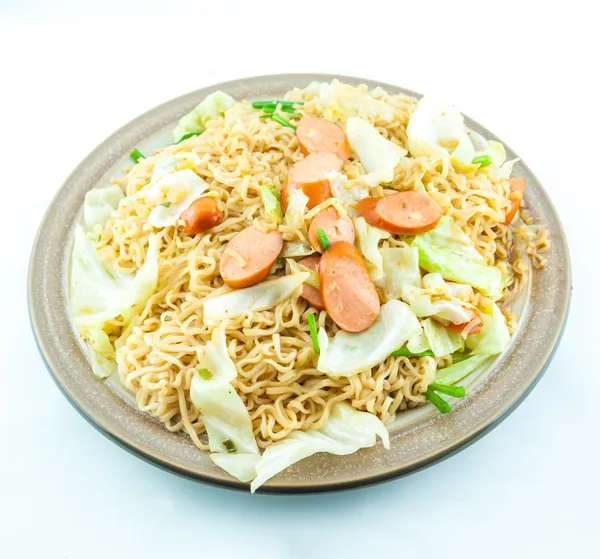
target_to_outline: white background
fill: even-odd
[[[251,559],[452,557],[521,558],[600,558],[598,448],[600,387],[598,349],[599,249],[596,230],[600,226],[598,40],[600,17],[597,1],[437,1],[286,2],[200,1],[81,2],[0,0],[0,288],[3,316],[0,325],[0,371],[2,386],[0,413],[0,555],[7,558],[238,557]],[[279,72],[332,72],[378,79],[447,98],[499,135],[524,158],[548,190],[564,223],[571,249],[574,289],[570,320],[560,349],[542,381],[522,405],[494,431],[458,455],[426,471],[387,484],[341,494],[295,497],[253,496],[192,483],[159,470],[126,453],[89,426],[64,399],[47,374],[33,342],[26,312],[27,260],[38,223],[58,187],[79,161],[110,133],[137,115],[171,98],[209,84],[240,77]]]

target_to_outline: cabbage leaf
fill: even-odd
[[[389,434],[383,423],[374,415],[368,412],[358,411],[345,402],[334,405],[330,416],[320,430],[294,431],[283,440],[273,444],[266,449],[256,467],[256,477],[251,484],[252,493],[268,480],[298,461],[320,452],[325,452],[337,455],[346,455],[354,453],[360,449],[374,446],[379,436],[385,448],[389,449]]]
[[[403,286],[420,287],[421,283],[421,278],[419,266],[419,254],[416,248],[408,246],[406,247],[380,248],[379,250],[382,260],[382,265],[383,277],[379,280],[378,284],[382,289],[387,299],[395,299],[401,297]]]
[[[276,222],[281,223],[283,219],[283,214],[280,201],[280,193],[276,188],[268,186],[261,186],[261,195],[266,215]]]
[[[370,275],[374,282],[380,281],[384,276],[383,263],[383,259],[378,247],[379,242],[383,239],[389,238],[390,233],[367,223],[363,217],[358,217],[354,222],[357,237],[360,250],[366,261],[366,265]]]
[[[429,346],[435,357],[442,357],[464,348],[464,342],[460,334],[448,330],[443,326],[432,319],[428,318],[421,323],[423,331]]]
[[[379,316],[367,330],[359,333],[351,333],[339,330],[330,341],[324,328],[319,329],[318,339],[320,347],[320,353],[317,367],[319,371],[334,377],[350,376],[369,369],[387,359],[392,352],[403,345],[410,338],[419,332],[421,327],[417,318],[412,310],[405,303],[395,300],[391,300],[381,306]]]
[[[206,122],[212,118],[217,118],[223,115],[227,109],[231,107],[235,104],[235,100],[227,94],[221,91],[216,91],[208,96],[190,112],[181,118],[173,133],[174,142],[179,142],[185,134],[192,132],[203,132],[206,126]]]

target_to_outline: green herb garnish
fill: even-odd
[[[439,412],[443,414],[451,412],[451,407],[445,400],[430,389],[425,392],[425,396],[439,411]]]
[[[159,204],[162,206],[166,208],[168,208],[172,205],[171,202],[167,201],[166,202]]]
[[[392,356],[399,356],[414,357],[435,356],[431,350],[427,350],[423,352],[417,353],[410,352],[407,348],[403,347],[398,349],[391,353]]]
[[[283,264],[283,257],[279,257],[276,259],[276,263],[279,265]]]
[[[97,240],[96,242],[98,243],[102,240],[102,236],[100,235],[98,235]]]
[[[482,155],[476,157],[472,160],[472,164],[477,164],[481,167],[486,167],[492,164],[492,157],[488,155]]]
[[[261,115],[261,118],[270,118],[283,126],[296,130],[296,126],[292,124],[280,115],[276,113],[271,113],[273,114],[269,114]]]
[[[187,139],[194,136],[200,135],[203,133],[201,132],[193,131],[195,132],[190,132],[183,135],[176,143],[177,144],[178,144]]]
[[[460,386],[451,386],[434,382],[429,385],[429,389],[434,391],[449,395],[456,398],[461,398],[465,397],[466,392],[464,387]]]
[[[269,107],[279,105],[283,108],[284,107],[292,107],[295,105],[302,105],[305,103],[302,101],[297,101],[275,100],[267,100],[263,101],[256,101],[252,103],[252,107],[256,109],[264,109],[265,107]]]
[[[318,230],[317,228],[317,234],[321,247],[324,253],[330,246],[330,243],[323,229],[319,228]]]
[[[212,372],[209,369],[205,368],[201,368],[197,371],[199,375],[203,380],[211,380],[213,376]]]
[[[309,328],[310,333],[314,349],[317,354],[320,354],[320,348],[318,340],[318,335],[316,321],[313,313],[308,313],[307,316]]]
[[[145,159],[145,157],[136,147],[135,149],[131,151],[130,156],[130,157],[136,164],[141,159]]]
[[[237,449],[235,443],[230,439],[225,439],[222,444],[227,451],[229,453],[233,453],[237,452]]]

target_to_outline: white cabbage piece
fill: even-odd
[[[325,452],[337,455],[346,455],[354,453],[360,449],[374,446],[379,436],[385,448],[389,449],[389,434],[383,423],[374,415],[368,412],[356,410],[346,403],[339,403],[334,406],[330,416],[320,430],[294,431],[283,440],[273,444],[266,449],[256,467],[256,477],[251,484],[252,493],[268,480],[298,461],[320,452]]]
[[[284,216],[283,221],[284,226],[286,226],[297,229],[304,230],[305,226],[304,218],[309,200],[308,196],[304,193],[302,189],[298,188],[292,190],[289,196],[288,203]]]
[[[419,331],[408,339],[406,346],[409,351],[416,354],[424,352],[431,349],[429,343],[428,339],[423,328],[420,327]]]
[[[473,354],[484,355],[494,355],[505,351],[510,342],[510,333],[507,326],[505,317],[497,305],[495,303],[492,308],[492,314],[487,314],[481,311],[480,315],[483,323],[480,333],[467,337],[467,347],[473,350]]]
[[[286,242],[282,251],[281,256],[284,257],[295,257],[308,256],[316,252],[310,243],[297,241],[292,242]]]
[[[170,204],[160,204],[154,207],[150,213],[148,221],[153,227],[160,228],[172,226],[176,225],[182,213],[189,208],[192,203],[203,195],[209,187],[207,183],[203,180],[195,173],[189,169],[184,169],[165,176],[155,183],[148,193],[148,199],[158,197],[158,193],[166,192],[170,189],[175,188],[181,188],[189,192],[181,202]]]
[[[330,341],[324,328],[319,329],[318,338],[320,349],[320,354],[317,367],[319,371],[334,377],[350,376],[371,368],[387,359],[392,352],[402,346],[410,338],[419,332],[421,328],[418,320],[413,311],[405,303],[395,300],[391,300],[381,306],[379,317],[367,330],[359,333],[350,333],[340,330]]]
[[[204,303],[204,319],[208,321],[216,321],[230,318],[256,311],[260,311],[269,309],[292,296],[295,292],[310,275],[306,273],[299,273],[265,281],[251,287],[233,290],[225,293],[207,298]]]
[[[436,228],[426,233],[415,236],[411,246],[416,247],[419,252],[419,263],[421,268],[433,273],[439,273],[443,278],[470,285],[494,299],[498,299],[502,292],[502,273],[498,268],[486,265],[484,259],[477,251],[473,243],[455,223],[449,216],[443,216]]]
[[[227,351],[225,331],[216,327],[212,333],[211,340],[200,352],[198,369],[207,369],[210,373],[210,378],[204,378],[199,374],[193,374],[190,392],[191,401],[202,411],[204,424],[208,436],[212,459],[219,466],[242,481],[249,481],[254,478],[256,465],[260,458],[258,447],[253,432],[250,416],[241,398],[230,382],[237,377],[237,370]],[[228,446],[223,445],[226,441]]]
[[[506,162],[506,152],[502,143],[492,140],[487,140],[480,134],[472,130],[468,129],[468,133],[475,150],[475,157],[488,155],[487,156],[491,157],[492,166],[499,168]]]
[[[261,186],[261,195],[266,215],[278,223],[281,223],[283,219],[283,214],[280,201],[280,193],[276,188],[269,186]]]
[[[413,157],[423,156],[434,159],[451,157],[464,166],[471,166],[475,151],[471,141],[461,113],[452,105],[431,97],[425,96],[419,101],[415,110],[411,116],[407,128],[407,147]]]
[[[297,262],[290,258],[287,258],[286,261],[292,273],[292,274],[307,273],[309,274],[308,278],[303,282],[316,289],[320,289],[320,283],[319,276],[317,272]]]
[[[383,137],[374,126],[364,119],[353,117],[347,120],[346,129],[347,138],[351,148],[356,153],[365,169],[371,178],[374,185],[392,182],[394,178],[394,171],[400,160],[407,153],[404,149]]]
[[[186,134],[192,132],[203,132],[206,126],[206,122],[212,118],[217,118],[223,115],[227,109],[231,107],[235,104],[235,100],[227,94],[221,91],[216,91],[208,96],[190,112],[181,118],[177,126],[173,132],[174,141],[178,141]]]
[[[452,385],[465,378],[478,369],[492,358],[488,355],[474,355],[466,359],[443,369],[439,369],[436,374],[435,381],[440,384]]]
[[[402,291],[401,299],[407,303],[418,317],[436,317],[457,324],[462,324],[470,322],[473,318],[472,312],[465,307],[463,302],[457,298],[447,295],[442,296],[424,289],[411,286],[403,286]]]
[[[448,330],[443,326],[432,319],[428,318],[421,323],[425,337],[426,336],[429,347],[436,357],[442,357],[463,349],[464,345],[464,341],[459,334]]]
[[[142,188],[136,196],[151,200],[152,196],[148,196],[149,191],[153,188],[156,183],[165,177],[177,171],[188,169],[193,170],[199,167],[201,163],[200,157],[193,152],[179,152],[174,154],[162,154],[157,156],[155,162],[149,183]],[[153,195],[160,194],[160,190],[153,189]]]
[[[125,318],[125,327],[155,291],[158,279],[158,241],[155,235],[150,235],[146,261],[142,267],[135,275],[119,273],[97,258],[95,242],[89,239],[83,228],[80,224],[76,229],[72,257],[70,281],[70,310],[74,326],[89,349],[94,373],[103,378],[110,375],[114,366],[115,355],[107,336],[102,329],[104,323],[121,315]]]
[[[102,226],[106,223],[118,206],[120,201],[124,198],[123,190],[117,185],[111,185],[103,188],[94,188],[87,192],[85,197],[83,223],[86,231],[92,231],[96,225]]]
[[[383,263],[383,259],[378,247],[379,242],[383,239],[389,238],[390,233],[367,223],[363,217],[358,217],[354,222],[356,234],[358,241],[359,249],[366,261],[365,263],[370,275],[374,282],[380,282],[384,276]]]
[[[396,299],[400,297],[402,293],[402,288],[406,286],[420,287],[421,283],[421,278],[419,266],[419,257],[417,248],[409,247],[402,247],[382,248],[378,249],[382,259],[382,264],[383,276],[378,284],[383,290],[386,299]]]

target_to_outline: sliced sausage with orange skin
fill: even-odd
[[[321,257],[319,265],[320,293],[326,310],[331,319],[342,329],[348,332],[360,332],[371,326],[379,314],[380,308],[379,297],[359,252],[352,244],[344,241],[338,241],[330,246]]]
[[[310,209],[323,202],[331,197],[330,184],[326,174],[335,171],[339,171],[341,167],[341,161],[337,156],[331,153],[314,153],[306,157],[293,165],[290,169],[284,186],[281,192],[281,204],[284,211],[287,209],[290,194],[293,189],[300,188],[309,199],[307,206]]]
[[[219,208],[217,201],[213,198],[207,197],[202,197],[195,200],[181,215],[180,220],[184,221],[184,224],[179,226],[180,230],[190,235],[198,234],[208,230],[222,223],[224,217],[222,212]]]
[[[301,295],[312,307],[318,310],[323,310],[325,307],[319,290],[305,283],[303,283]],[[298,261],[298,264],[304,266],[313,271],[318,272],[320,257],[316,255],[313,255]]]
[[[472,320],[479,317],[479,320],[471,329],[467,335],[474,335],[480,333],[483,326],[483,323],[479,315],[476,311],[470,310],[472,316],[471,321],[459,324],[449,323],[446,328],[454,332],[461,334],[463,331]]]
[[[511,200],[512,204],[505,217],[504,225],[510,225],[517,213],[520,207],[525,190],[526,184],[524,179],[520,177],[509,178],[510,188],[510,192],[509,199]]]
[[[280,231],[263,232],[251,225],[243,230],[230,240],[223,251],[220,263],[220,274],[226,284],[234,288],[241,288],[255,285],[267,277],[272,266],[283,248],[283,240]]]
[[[315,116],[305,116],[297,126],[296,135],[300,144],[301,149],[304,155],[325,152],[334,153],[342,162],[350,158],[350,148],[345,133],[337,124]]]
[[[361,215],[369,224],[392,233],[404,235],[414,235],[428,232],[436,227],[442,217],[442,210],[431,197],[424,193],[415,191],[406,191],[375,198],[365,198],[358,203],[358,210]]]
[[[354,224],[350,216],[346,214],[341,217],[334,207],[328,207],[317,214],[313,219],[309,228],[308,236],[312,247],[319,253],[323,252],[317,233],[318,229],[322,229],[330,243],[341,241],[346,241],[354,245],[355,235],[355,229]]]

